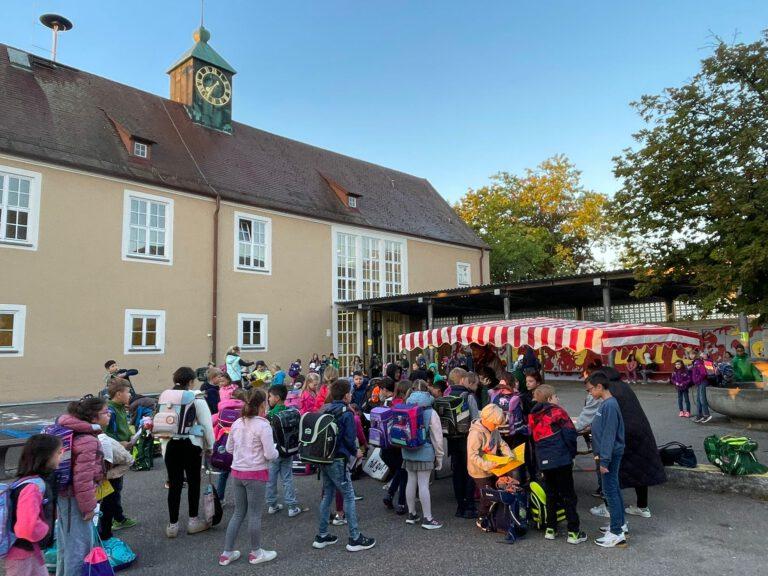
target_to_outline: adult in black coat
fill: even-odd
[[[638,398],[630,386],[621,380],[621,374],[613,367],[602,367],[591,374],[602,372],[611,382],[611,393],[617,400],[623,417],[625,430],[625,450],[620,467],[619,478],[621,488],[635,488],[637,495],[637,508],[647,512],[648,504],[648,487],[661,484],[666,481],[666,473],[658,452],[657,444],[649,422]]]

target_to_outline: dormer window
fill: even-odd
[[[348,208],[354,210],[358,210],[361,195],[350,191],[343,186],[337,181],[319,171],[319,174],[342,204]]]
[[[143,142],[138,141],[134,141],[133,146],[133,155],[142,158],[148,158],[149,154],[149,145]]]
[[[357,198],[353,196],[348,196],[348,206],[351,208],[357,208]]]

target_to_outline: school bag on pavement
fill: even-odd
[[[107,556],[110,564],[114,572],[126,569],[132,565],[136,561],[137,556],[127,543],[120,539],[114,536],[105,542],[100,542]],[[99,536],[96,534],[95,539]]]
[[[277,450],[281,457],[291,457],[298,453],[299,449],[299,429],[301,418],[300,414],[297,409],[289,408],[278,413],[272,418],[273,434]]]
[[[338,439],[338,429],[337,418],[347,410],[347,409],[324,412],[309,412],[302,415],[299,427],[299,456],[303,462],[313,464],[331,464],[334,460]]]
[[[55,423],[42,429],[42,433],[55,436],[61,441],[62,447],[60,463],[55,472],[57,492],[60,492],[68,487],[72,481],[72,448],[74,437],[74,431],[57,423]]]
[[[391,446],[407,449],[415,449],[421,447],[427,442],[428,432],[424,422],[429,422],[425,416],[425,409],[421,406],[405,404],[392,409],[391,422],[389,426],[389,438]]]
[[[492,488],[482,488],[482,495],[492,502],[488,517],[487,531],[505,533],[505,543],[511,544],[526,535],[528,528],[528,497],[526,492],[522,491],[514,493]]]
[[[547,522],[546,494],[544,489],[538,482],[532,481],[529,485],[530,494],[529,497],[529,519],[536,529],[543,530],[546,528]],[[558,522],[565,520],[565,509],[560,507],[557,511],[557,518]]]
[[[704,447],[708,460],[726,474],[735,475],[764,474],[768,472],[768,468],[759,462],[754,454],[758,448],[757,442],[747,437],[736,437],[728,435],[720,437],[713,435],[704,439]]]
[[[435,399],[433,407],[440,419],[444,435],[450,438],[460,437],[468,435],[471,422],[470,412],[467,400],[468,393],[464,393],[459,396],[447,396]]]
[[[664,466],[671,466],[677,464],[684,467],[693,468],[697,467],[697,458],[691,446],[676,441],[672,441],[663,445],[658,448],[660,458]]]
[[[0,558],[5,558],[13,544],[17,539],[13,531],[13,526],[15,518],[14,510],[15,504],[14,492],[27,484],[35,484],[43,496],[45,502],[46,485],[44,480],[38,477],[30,477],[28,478],[23,478],[11,483],[0,483]]]
[[[196,411],[194,403],[195,393],[189,390],[166,390],[159,395],[158,410],[153,419],[153,436],[163,439],[169,439],[176,435],[201,435],[195,431]]]
[[[390,447],[389,436],[389,429],[392,419],[392,409],[388,407],[377,407],[372,410],[370,414],[369,445],[378,447],[385,449]]]

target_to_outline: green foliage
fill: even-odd
[[[651,295],[661,284],[671,281],[692,283],[704,312],[737,310],[752,314],[764,314],[768,307],[768,213],[768,33],[761,40],[749,45],[718,42],[713,54],[702,62],[701,69],[685,86],[665,89],[661,95],[645,96],[633,105],[647,125],[635,135],[638,149],[628,149],[615,159],[615,175],[623,181],[622,189],[616,194],[611,210],[626,249],[626,263],[638,270],[638,295]]]
[[[520,280],[556,274],[576,273],[595,267],[591,249],[609,231],[604,216],[607,199],[604,195],[584,190],[580,182],[580,174],[565,156],[557,155],[544,161],[534,170],[528,169],[522,177],[503,171],[491,177],[491,184],[475,190],[471,188],[454,207],[457,212],[491,248],[490,264],[491,280],[495,282]]]

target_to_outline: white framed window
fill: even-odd
[[[456,265],[457,287],[471,287],[471,267],[469,263],[457,262]]]
[[[271,246],[272,242],[271,235],[272,226],[271,219],[244,213],[236,212],[234,216],[234,259],[236,271],[251,272],[266,274],[271,274]]]
[[[127,190],[124,194],[123,235],[122,255],[124,260],[138,260],[162,264],[171,265],[173,258],[173,199]]]
[[[351,208],[357,208],[357,198],[353,196],[348,196],[348,206]]]
[[[241,349],[246,350],[268,351],[268,316],[264,314],[254,314],[240,313],[238,316],[238,344]]]
[[[124,350],[125,354],[165,354],[165,311],[158,310],[125,309]]]
[[[334,258],[335,269],[333,291],[334,301],[344,301],[373,298],[399,294],[407,292],[407,246],[405,238],[378,234],[373,234],[369,231],[342,227],[333,227]]]
[[[337,310],[336,337],[336,355],[339,362],[340,375],[348,375],[352,373],[355,356],[359,355],[359,336],[358,316],[356,311]]]
[[[0,304],[0,360],[4,357],[19,357],[23,356],[24,348],[25,326],[26,318],[26,306],[22,305]]]
[[[40,192],[42,176],[38,173],[0,165],[0,246],[37,250],[39,226]]]
[[[134,141],[133,152],[135,156],[143,158],[147,158],[149,149],[148,145],[145,143],[137,141]]]

